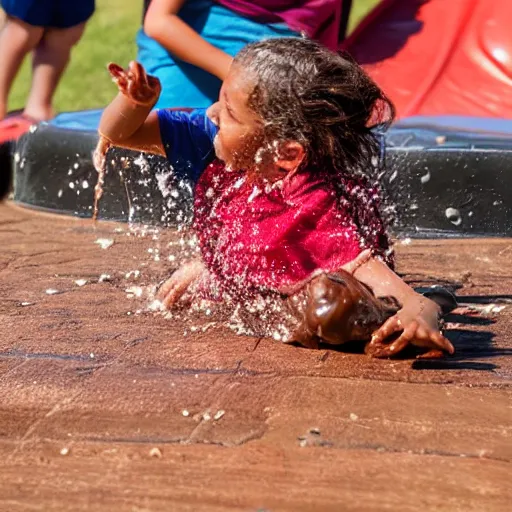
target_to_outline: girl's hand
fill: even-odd
[[[136,104],[143,106],[153,106],[157,101],[161,92],[161,85],[159,79],[153,76],[147,74],[143,67],[139,62],[130,62],[128,70],[123,69],[122,67],[114,63],[108,64],[108,70],[112,77],[113,81],[117,84],[119,91]]]
[[[422,297],[407,304],[395,315],[387,320],[382,326],[373,333],[371,341],[367,344],[365,352],[373,357],[384,358],[393,356],[405,349],[409,344],[428,349],[428,352],[418,357],[425,358],[441,357],[443,352],[454,353],[454,348],[450,341],[441,334],[439,323],[439,307],[429,299]],[[396,340],[385,344],[387,338],[399,331],[403,331]]]
[[[170,278],[161,286],[157,293],[157,298],[162,304],[165,309],[168,309],[177,303],[194,282],[196,282],[205,271],[205,267],[201,260],[193,260],[184,264],[174,272]]]

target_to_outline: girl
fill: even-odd
[[[250,0],[145,0],[143,29],[137,33],[138,59],[149,73],[159,78],[164,87],[157,104],[157,108],[182,106],[207,107],[217,100],[221,85],[227,74],[234,56],[246,44],[268,38],[300,36],[304,34],[334,49],[338,43],[343,8],[348,5],[342,0]]]
[[[243,302],[256,294],[272,291],[287,295],[294,293],[320,273],[346,270],[374,291],[376,296],[394,296],[403,306],[374,333],[372,343],[379,346],[392,335],[401,332],[394,342],[384,344],[376,355],[391,356],[410,343],[453,353],[453,346],[439,331],[439,307],[432,301],[416,293],[392,271],[393,262],[383,222],[379,213],[379,197],[369,178],[369,173],[378,160],[379,144],[370,126],[392,120],[393,108],[377,86],[356,63],[308,39],[282,38],[247,45],[236,57],[221,90],[219,100],[206,111],[181,112],[166,110],[151,111],[159,96],[160,85],[157,79],[147,76],[139,64],[131,63],[128,72],[113,63],[109,69],[121,92],[104,112],[99,129],[101,136],[113,145],[165,155],[177,174],[196,180],[194,226],[199,239],[202,259],[185,264],[161,287],[160,296],[165,306],[170,308],[192,285],[204,293]]]

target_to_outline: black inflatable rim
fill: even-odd
[[[512,133],[504,133],[497,137],[496,133],[451,131],[445,127],[437,133],[431,123],[417,124],[396,127],[386,135],[388,170],[384,180],[391,183],[394,173],[398,176],[394,183],[402,181],[403,189],[391,194],[400,210],[397,231],[416,238],[495,236],[512,236]],[[18,157],[12,161],[15,171],[15,201],[21,205],[42,211],[72,215],[84,218],[90,217],[92,212],[92,191],[97,175],[92,165],[92,152],[98,137],[94,131],[59,128],[43,123],[34,133],[28,133],[19,140],[15,148]],[[80,155],[82,177],[90,182],[90,189],[79,197],[67,194],[60,202],[56,200],[56,188],[51,189],[53,179],[62,184],[66,179],[66,165],[76,155]],[[120,204],[119,187],[117,182],[117,192],[102,198],[100,218],[113,221],[127,221],[127,207]],[[108,159],[119,163],[123,157],[136,158],[140,154],[116,149]],[[143,215],[137,222],[159,225],[158,213]],[[461,210],[461,229],[448,216],[448,210]],[[165,203],[160,192],[152,188],[153,199],[159,207]],[[151,157],[154,167],[167,165],[164,158]],[[432,175],[430,182],[423,183],[428,166]],[[463,170],[470,164],[475,167],[469,173]],[[472,197],[475,212],[466,200]],[[56,164],[51,159],[61,158]],[[115,174],[115,169],[111,169],[109,175]],[[134,189],[137,196],[142,191]]]

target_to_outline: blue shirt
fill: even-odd
[[[206,109],[197,109],[189,112],[161,109],[157,111],[162,142],[169,162],[173,168],[174,175],[178,177],[192,180],[196,183],[203,171],[215,157],[213,142],[219,128],[206,116]]]

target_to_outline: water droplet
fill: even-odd
[[[445,214],[447,218],[450,222],[456,226],[460,226],[462,222],[462,218],[460,213],[458,209],[454,208],[447,208],[445,212]]]
[[[428,172],[424,175],[422,175],[420,179],[422,184],[424,184],[430,181],[431,177],[431,175],[429,171],[426,171]]]
[[[158,458],[162,458],[162,453],[160,449],[156,447],[153,447],[149,452],[149,456],[151,457]]]
[[[141,287],[133,286],[131,287],[126,289],[125,292],[139,298],[141,297],[143,293],[143,289]]]
[[[223,417],[225,415],[225,411],[223,410],[218,410],[214,416],[213,420],[214,419],[216,421]]]
[[[98,238],[94,243],[99,245],[102,249],[107,249],[113,245],[114,243],[113,239]]]

